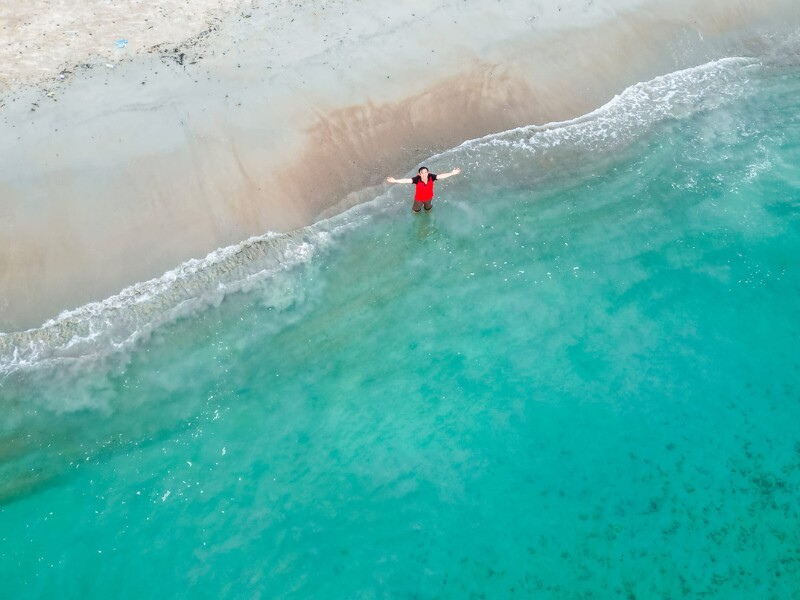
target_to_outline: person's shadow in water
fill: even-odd
[[[413,215],[413,229],[418,240],[423,241],[430,238],[432,240],[436,238],[439,231],[437,227],[435,218],[432,214],[421,212],[422,213]]]

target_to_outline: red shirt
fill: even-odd
[[[416,188],[414,199],[416,201],[424,202],[432,200],[434,193],[434,183],[437,178],[436,174],[429,173],[427,183],[423,182],[421,176],[416,176],[412,178],[412,183],[414,183]]]

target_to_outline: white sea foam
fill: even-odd
[[[22,332],[0,334],[0,375],[23,369],[64,362],[92,361],[132,349],[155,329],[179,318],[218,304],[229,294],[249,290],[256,286],[273,285],[276,293],[269,299],[278,308],[291,305],[293,292],[279,276],[313,260],[333,245],[343,232],[368,222],[372,213],[395,206],[381,197],[372,202],[357,206],[339,215],[287,234],[268,233],[213,252],[204,258],[191,260],[157,278],[130,286],[115,296],[65,312],[37,328]],[[527,126],[472,140],[429,159],[429,165],[457,159],[461,165],[473,163],[476,169],[531,170],[531,160],[541,157],[558,161],[565,151],[574,155],[599,152],[631,143],[658,122],[712,109],[733,98],[740,97],[747,85],[749,68],[760,64],[755,59],[727,58],[632,85],[596,111],[569,121]]]
[[[100,357],[129,348],[163,324],[221,302],[227,294],[246,290],[256,284],[308,262],[332,240],[331,232],[310,227],[288,234],[268,233],[213,252],[202,259],[192,259],[158,278],[136,284],[107,299],[64,312],[34,330],[0,335],[0,374],[21,368]],[[291,301],[286,297],[273,300],[280,305]]]
[[[761,64],[756,58],[730,57],[657,77],[649,81],[634,84],[599,108],[583,116],[565,121],[526,126],[468,141],[431,159],[432,164],[438,159],[451,158],[455,153],[463,163],[472,161],[476,167],[505,171],[522,161],[521,168],[530,169],[532,159],[542,156],[564,158],[566,153],[584,159],[586,154],[607,151],[632,142],[657,123],[671,118],[678,119],[707,110],[712,110],[735,98],[740,98],[748,86],[748,70]],[[518,160],[509,160],[509,152]]]

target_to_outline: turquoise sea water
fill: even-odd
[[[800,68],[734,59],[667,76],[629,89],[605,108],[574,122],[518,130],[472,142],[428,161],[433,172],[463,166],[462,176],[440,183],[433,213],[410,215],[409,189],[394,188],[373,202],[291,236],[266,236],[183,267],[165,277],[35,331],[1,338],[0,501],[0,591],[5,598],[62,597],[467,598],[800,598]]]

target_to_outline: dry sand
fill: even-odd
[[[0,332],[32,327],[63,310],[109,296],[128,284],[156,276],[185,260],[268,230],[291,230],[366,196],[390,174],[400,176],[432,154],[471,138],[517,126],[575,117],[595,108],[632,83],[726,55],[748,53],[765,32],[785,32],[800,27],[800,12],[795,1],[683,0],[662,3],[633,0],[564,2],[508,0],[501,2],[341,2],[193,2],[191,15],[176,2],[37,3],[35,10],[15,0],[2,13],[4,31],[14,30],[13,49],[2,56],[4,90],[0,103]],[[77,32],[65,48],[52,23],[68,21]],[[26,45],[26,68],[5,65]],[[100,25],[107,26],[112,15],[115,30],[95,46]],[[11,28],[9,15],[30,14],[20,30]],[[112,42],[124,36],[129,46],[117,51]],[[159,18],[171,11],[182,19]]]
[[[243,0],[39,0],[13,1],[0,3],[0,33],[4,41],[0,48],[0,89],[13,89],[29,83],[43,81],[92,57],[114,60],[126,54],[145,51],[159,44],[180,41],[216,26],[226,14],[234,10]],[[124,49],[117,48],[116,43],[122,39],[128,42]]]

